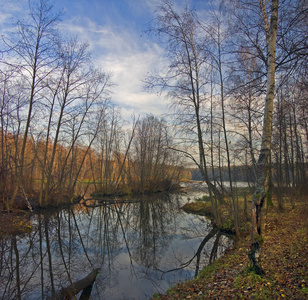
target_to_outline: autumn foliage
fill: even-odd
[[[168,160],[162,163],[158,163],[152,167],[147,164],[147,173],[142,176],[140,172],[141,164],[132,154],[125,158],[124,154],[115,151],[106,159],[102,158],[102,153],[93,148],[89,148],[78,144],[72,148],[58,144],[56,148],[54,165],[51,174],[51,183],[48,190],[48,201],[43,201],[43,205],[57,205],[63,202],[73,201],[75,197],[87,195],[91,193],[103,195],[127,194],[136,193],[165,191],[177,187],[178,182],[184,178],[190,179],[191,174],[182,167],[180,167]],[[43,168],[42,163],[46,146],[45,142],[41,140],[28,139],[26,146],[24,177],[22,179],[22,188],[14,203],[14,207],[26,208],[27,204],[24,198],[28,198],[32,206],[39,206],[38,202],[42,177],[42,173],[47,171]],[[11,134],[1,135],[1,143],[0,152],[1,162],[0,172],[1,179],[0,184],[1,202],[5,208],[11,198],[16,180],[16,172],[21,138]],[[47,150],[47,160],[50,159],[53,144],[49,143]]]

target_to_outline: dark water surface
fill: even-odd
[[[96,207],[88,207],[79,204],[66,209],[42,212],[33,216],[32,221],[32,231],[28,234],[21,236],[13,236],[0,241],[0,299],[45,299],[74,282],[83,278],[96,268],[100,268],[100,272],[93,285],[90,299],[148,299],[155,293],[163,293],[170,287],[180,281],[191,279],[195,274],[198,257],[195,257],[189,265],[181,269],[170,271],[179,268],[194,257],[201,243],[212,228],[209,222],[206,218],[185,213],[179,208],[187,202],[188,196],[175,194],[157,194],[149,196],[143,196],[124,203],[113,204],[107,201],[87,201],[87,205]],[[205,246],[200,253],[200,268],[207,264],[215,242],[218,246],[217,254],[219,257],[230,244],[230,239],[218,233]],[[188,198],[194,198],[195,194],[191,193]]]

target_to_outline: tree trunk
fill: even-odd
[[[222,120],[222,124],[225,143],[227,159],[228,174],[230,190],[232,199],[232,207],[233,211],[234,223],[236,235],[237,237],[239,236],[238,215],[238,214],[235,201],[235,197],[233,189],[233,182],[231,168],[231,164],[229,147],[229,143],[227,135],[227,130],[225,114],[225,108],[224,87],[223,72],[222,68],[221,53],[220,29],[219,25],[218,32],[218,42],[217,40],[218,48],[218,67],[220,83],[220,90],[221,104]]]
[[[261,249],[263,240],[262,231],[262,216],[263,212],[262,209],[266,201],[269,190],[270,180],[270,168],[272,128],[272,123],[273,107],[275,87],[275,60],[278,13],[278,0],[272,0],[270,28],[270,35],[268,45],[267,78],[267,90],[266,94],[265,105],[263,129],[261,149],[258,161],[258,177],[255,191],[252,198],[253,202],[252,207],[251,250],[249,254],[249,257],[252,264],[252,269],[258,274],[262,274],[262,269],[260,259]]]
[[[100,269],[96,269],[82,279],[73,283],[73,284],[64,288],[53,297],[51,299],[57,300],[68,299],[75,299],[74,296],[78,294],[81,291],[93,285],[94,280],[95,282],[96,277],[98,274]]]

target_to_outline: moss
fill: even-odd
[[[233,219],[229,218],[228,218],[224,220],[221,226],[221,229],[224,231],[235,231],[234,224],[234,223]]]
[[[259,247],[262,247],[264,243],[264,240],[262,236],[258,234],[254,234],[253,237],[253,241],[257,242],[259,245]]]
[[[214,272],[220,268],[219,260],[215,261],[214,263],[207,266],[203,269],[202,269],[198,275],[198,278],[205,278],[210,277],[213,273]]]
[[[174,288],[170,288],[172,289],[168,289],[166,292],[167,295],[171,296],[176,294],[176,291],[175,293]]]
[[[308,287],[303,287],[302,289],[301,287],[300,293],[304,296],[308,296]]]
[[[267,200],[267,206],[269,207],[273,207],[274,206],[273,201],[271,195],[268,195]]]
[[[186,203],[182,208],[185,212],[190,213],[212,217],[211,204],[207,202],[202,202],[198,201],[196,202]]]
[[[200,198],[195,199],[195,201],[197,201],[210,202],[211,198],[210,196],[206,195],[205,195]]]

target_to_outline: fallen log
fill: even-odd
[[[73,299],[75,295],[76,295],[81,291],[93,285],[94,282],[100,270],[99,268],[93,271],[87,275],[87,276],[82,279],[77,281],[70,285],[64,288],[49,299],[56,300],[66,300]]]

